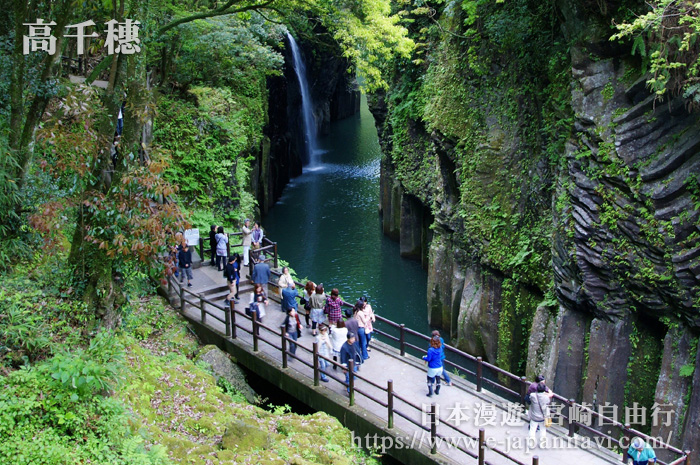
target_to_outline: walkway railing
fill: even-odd
[[[621,423],[571,399],[567,399],[555,393],[552,399],[553,423],[566,428],[568,436],[573,438],[577,432],[583,431],[591,435],[603,438],[607,444],[600,444],[612,450],[617,449],[622,455],[622,462],[627,464],[627,451],[633,437],[640,437],[657,448],[661,448],[679,456],[671,462],[657,461],[659,465],[677,465],[687,463],[690,451],[684,451],[632,428],[630,424]],[[454,361],[447,359],[443,360],[446,370],[448,366],[475,383],[477,393],[485,389],[495,394],[525,405],[525,398],[531,382],[526,377],[516,375],[484,361],[482,357],[477,357],[445,344],[444,346],[446,354],[451,354]],[[419,357],[427,354],[430,337],[376,314],[376,318],[386,330],[375,327],[373,332],[393,342],[399,349],[401,356],[411,353]],[[610,428],[619,428],[623,438],[616,438],[594,428],[586,423],[603,425]],[[589,414],[591,421],[584,423],[571,416],[573,412]],[[424,341],[423,348],[411,343],[409,339]],[[502,383],[496,380],[504,377],[509,383]],[[297,287],[302,288],[305,284],[295,281]],[[273,275],[280,276],[279,272],[273,270]],[[352,307],[350,303],[345,303],[345,307]],[[472,365],[475,369],[470,369],[465,365]],[[518,390],[511,389],[514,385]],[[269,283],[278,286],[273,281]],[[554,408],[557,404],[561,406]]]
[[[607,442],[607,448],[621,452],[623,464],[628,460],[627,449],[633,436],[641,437],[656,448],[666,449],[679,457],[670,462],[656,461],[661,465],[678,465],[687,463],[690,451],[684,451],[632,428],[630,424],[621,423],[571,399],[567,399],[555,393],[552,400],[562,407],[554,409],[553,422],[566,428],[569,437],[573,437],[579,431],[602,438]],[[451,367],[474,382],[477,392],[487,391],[524,404],[530,382],[523,376],[518,376],[451,346],[445,345],[445,351],[458,361],[444,359],[444,364]],[[257,322],[247,315],[235,309],[233,300],[229,307],[212,302],[181,286],[170,275],[167,286],[170,292],[173,281],[179,289],[179,297],[182,313],[188,304],[200,309],[202,324],[210,316],[225,325],[225,335],[235,340],[237,329],[250,332],[236,323],[237,316],[250,320],[254,329],[253,340],[254,351],[258,352],[258,345],[260,340],[281,351],[284,369],[289,356],[299,359],[286,350],[288,340],[273,329]],[[354,373],[350,378],[350,405],[354,405],[354,392],[359,393],[387,409],[387,423],[393,427],[394,413],[430,432],[433,445],[440,436],[434,427],[439,419],[433,409],[429,414],[431,421],[430,428],[418,423],[407,414],[394,408],[394,399],[398,399],[408,406],[424,413],[420,408],[395,393],[391,381],[386,387],[378,385]],[[403,357],[410,352],[420,357],[428,352],[423,348],[429,345],[430,337],[378,315],[377,319],[385,329],[374,328],[374,332],[395,343]],[[479,438],[475,438],[464,431],[447,423],[441,423],[470,438],[479,441],[479,457],[461,447],[455,447],[484,463],[481,455],[486,447],[481,428]],[[355,377],[383,391],[387,400],[383,401],[354,387]],[[277,243],[264,237],[262,248],[256,250],[271,253],[275,268],[278,264]],[[314,385],[318,385],[319,370],[318,360],[322,358],[337,366],[338,364],[319,355],[316,347],[313,352],[314,365],[301,361],[314,370]],[[593,424],[596,420],[599,425],[620,429],[622,437],[616,438],[594,428],[587,423]],[[258,336],[259,328],[263,328],[277,336],[281,345]],[[574,411],[589,414],[591,421],[581,422],[571,415]],[[521,465],[525,465],[496,448],[491,450]],[[207,304],[225,313],[223,318],[206,309]],[[408,338],[424,342],[424,346],[420,347],[410,342]],[[203,244],[200,237],[200,254],[209,250],[202,250]],[[252,276],[253,261],[251,256],[250,263],[250,275]],[[499,377],[508,380],[508,384],[499,382]],[[303,289],[304,284],[295,281],[298,288]],[[241,235],[241,233],[230,233],[228,237]],[[273,270],[273,275],[279,277],[280,273]],[[277,282],[270,281],[271,285],[277,287]],[[299,345],[298,349],[309,350]],[[533,456],[533,465],[538,459]],[[473,365],[473,370],[465,365]]]
[[[277,269],[278,265],[278,258],[277,243],[272,241],[268,237],[263,237],[262,246],[258,249],[251,249],[249,252],[249,275],[252,275],[254,263],[253,257],[257,254],[263,253],[271,258],[266,258],[265,262],[272,262],[272,266]],[[228,238],[227,247],[227,257],[231,257],[231,248],[242,247],[244,243],[238,242],[232,245],[232,240],[240,241],[242,236],[242,232],[235,232],[233,233],[226,233]],[[203,262],[209,258],[214,250],[211,246],[205,249],[205,240],[208,245],[209,238],[199,237],[199,254]]]
[[[485,429],[481,427],[477,438],[457,426],[452,425],[438,415],[436,403],[432,403],[428,412],[394,390],[393,380],[388,380],[385,387],[354,371],[354,362],[350,361],[346,367],[329,358],[319,354],[318,345],[314,342],[311,350],[306,348],[287,336],[278,328],[271,328],[237,309],[233,301],[227,306],[210,301],[182,286],[171,276],[168,280],[168,289],[172,292],[176,287],[180,305],[180,312],[184,314],[188,305],[199,309],[200,321],[205,325],[209,316],[225,325],[225,337],[236,340],[241,330],[252,337],[253,352],[259,352],[261,342],[280,353],[283,369],[287,369],[290,357],[313,371],[313,386],[320,386],[321,363],[323,359],[329,367],[341,368],[342,373],[348,372],[348,382],[335,376],[330,369],[324,370],[325,375],[348,390],[348,406],[354,406],[356,395],[361,395],[378,405],[385,413],[387,428],[394,429],[396,415],[429,434],[429,443],[432,455],[437,453],[437,447],[441,440],[448,440],[449,436],[437,432],[438,423],[472,440],[477,452],[469,449],[466,444],[456,443],[452,447],[478,460],[479,464],[492,465],[484,458],[487,449],[508,459],[518,465],[528,465],[497,448],[490,446],[489,442],[498,443],[487,439]],[[290,344],[296,344],[298,350],[308,353],[311,357],[312,362],[307,361],[290,351]],[[370,389],[360,388],[356,385],[357,379],[368,385]],[[533,456],[531,464],[539,465],[539,456]],[[207,305],[215,308],[218,312],[208,309]],[[371,388],[380,393],[373,395]],[[427,423],[419,419],[428,417]]]

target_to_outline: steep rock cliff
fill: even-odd
[[[430,323],[448,330],[460,347],[520,374],[544,373],[557,393],[599,406],[609,402],[623,408],[637,402],[651,411],[652,403],[674,406],[671,424],[652,428],[651,433],[672,434],[672,444],[700,450],[697,428],[700,411],[691,407],[700,401],[700,389],[691,387],[700,324],[700,193],[697,187],[700,170],[700,115],[688,111],[681,96],[659,101],[647,91],[640,61],[631,54],[631,45],[609,42],[611,20],[628,13],[628,3],[561,0],[554,6],[520,0],[501,5],[470,1],[438,11],[439,29],[417,17],[413,19],[426,28],[424,59],[398,66],[392,89],[372,102],[385,156],[382,166],[382,207],[385,233],[404,241],[405,216],[420,207],[402,208],[403,198],[416,199],[426,211],[420,217],[432,220],[430,245],[420,255],[428,257],[428,316]]]

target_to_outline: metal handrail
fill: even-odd
[[[476,391],[481,393],[484,382],[493,389],[501,391],[524,401],[525,394],[530,383],[525,377],[521,377],[509,372],[472,355],[445,344],[445,351],[468,360],[477,364],[476,373],[445,359],[446,363],[476,378]],[[404,356],[407,348],[425,354],[426,350],[406,341],[407,334],[429,343],[430,337],[380,316],[376,316],[377,321],[395,329],[399,329],[399,336],[395,337],[381,330],[374,330],[378,334],[399,343],[400,354]],[[613,419],[600,414],[594,410],[558,395],[554,394],[553,398],[571,407],[575,406],[590,413],[592,418],[597,418],[603,421],[608,425],[620,427],[625,435],[636,435],[649,442],[651,437]],[[620,440],[614,438],[587,425],[571,419],[561,414],[568,424],[568,436],[574,436],[576,428],[580,428],[593,434],[602,437],[620,446]],[[193,304],[184,298],[183,290],[192,295],[197,296],[200,300],[202,322],[205,323],[206,315],[211,316],[219,321],[228,325],[227,321],[229,317],[222,319],[205,310],[205,303],[224,310],[222,306],[209,301],[180,286],[181,307],[186,302]],[[504,377],[519,385],[521,389],[519,393],[500,383],[483,376],[483,367],[488,369],[493,373]],[[678,465],[686,461],[689,453],[665,443],[656,442],[655,445],[682,456],[668,464],[658,461],[662,465]],[[277,244],[266,237],[262,241],[270,244],[257,250],[261,251],[273,249],[274,253],[275,268],[277,263]],[[380,386],[353,372],[351,379],[356,378],[368,383],[386,393],[388,388]],[[383,407],[387,407],[387,404],[360,390],[353,389]],[[232,328],[227,327],[226,336],[235,338],[235,329],[239,328],[249,333],[246,329],[234,324]],[[317,378],[318,367],[309,364],[293,354],[287,354],[313,369]],[[270,341],[265,340],[254,334],[255,347],[257,347],[257,338],[262,340],[277,350],[283,349]],[[394,397],[419,410],[420,408],[405,400],[400,395],[393,392]],[[234,309],[234,305],[231,301],[230,313],[243,315],[247,318],[252,318]],[[337,366],[341,365],[322,356],[313,357],[316,363],[320,357]],[[493,450],[520,465],[520,462],[500,451]],[[393,412],[415,423],[415,422],[394,408]],[[274,330],[262,324],[257,325],[275,334]],[[295,285],[302,290],[304,285],[295,280]],[[273,270],[272,275],[281,276],[280,272]],[[344,306],[353,307],[350,303],[344,302]],[[302,345],[296,346],[308,352]],[[354,398],[351,394],[351,406],[354,402]],[[623,450],[623,459],[627,456]],[[270,284],[278,285],[271,281]],[[301,294],[296,297],[301,298]],[[241,233],[232,233],[236,235]]]

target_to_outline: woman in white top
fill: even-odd
[[[285,267],[282,268],[282,273],[280,276],[278,283],[278,288],[282,289],[286,288],[295,283],[294,282],[294,281],[290,274],[289,268],[285,266]]]
[[[341,349],[343,345],[347,340],[347,334],[348,330],[345,327],[344,321],[342,319],[337,322],[335,326],[330,326],[330,339],[333,349],[333,358],[334,362],[337,362]],[[338,366],[334,364],[332,369],[336,370]]]
[[[225,266],[228,260],[226,259],[227,255],[227,251],[228,237],[224,232],[224,228],[220,225],[217,230],[217,234],[215,235],[216,245],[216,263],[218,271],[223,271],[222,265]]]
[[[319,333],[316,337],[316,341],[318,345],[318,351],[319,355],[330,359],[333,349],[328,330],[328,326],[322,323],[319,327]],[[325,371],[329,364],[329,362],[319,356],[320,379],[324,382],[329,382],[329,380],[325,373]]]
[[[364,303],[363,313],[365,314],[365,330],[367,342],[366,345],[366,349],[369,353],[371,350],[369,346],[372,338],[373,328],[373,324],[376,320],[376,317],[371,305],[368,303],[366,295],[361,298]]]

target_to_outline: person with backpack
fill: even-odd
[[[237,259],[238,253],[230,257],[228,263],[224,269],[224,276],[227,280],[227,283],[230,291],[225,300],[226,306],[230,305],[230,301],[233,299],[236,304],[239,301],[238,292],[239,272]]]
[[[219,226],[217,230],[217,234],[215,235],[216,245],[216,264],[218,271],[223,271],[223,264],[225,267],[226,263],[228,236],[224,232],[223,226]]]

